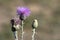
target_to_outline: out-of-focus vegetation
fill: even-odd
[[[26,6],[30,8],[31,10],[31,14],[25,21],[25,22],[24,26],[25,24],[24,29],[25,33],[24,38],[24,40],[31,40],[32,29],[31,26],[33,19],[36,19],[34,18],[38,19],[39,25],[39,26],[36,30],[37,34],[36,35],[36,39],[39,40],[60,40],[60,0],[0,0],[0,40],[14,40],[14,38],[13,34],[11,30],[10,20],[11,18],[16,16],[16,7],[19,6]],[[20,37],[19,38],[20,40]]]

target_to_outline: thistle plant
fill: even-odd
[[[24,36],[23,32],[24,34],[23,28],[24,24],[23,26],[24,22],[24,21],[30,14],[30,10],[26,7],[18,7],[17,10],[17,16],[18,14],[20,21],[21,19],[21,40],[23,40],[23,34]]]
[[[23,40],[24,33],[23,35],[24,31],[23,29],[24,25],[24,20],[26,20],[26,19],[30,14],[30,10],[26,7],[17,7],[17,12],[18,18],[15,18],[11,19],[12,31],[14,35],[15,39],[16,40],[18,40],[18,31],[20,28],[21,25],[21,40]],[[35,39],[36,28],[38,27],[38,23],[37,19],[34,19],[32,23],[32,40],[36,40]]]
[[[19,26],[19,24],[20,20],[18,19],[12,18],[14,19],[11,19],[12,28],[11,28],[15,38],[15,40],[18,40],[18,32],[20,24]]]
[[[32,36],[32,40],[36,40],[35,39],[36,28],[38,27],[38,23],[37,19],[34,19],[32,23],[32,34],[33,32]]]

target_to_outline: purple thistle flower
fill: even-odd
[[[22,15],[26,17],[30,15],[30,10],[28,8],[24,7],[18,7],[17,10],[17,14],[19,15],[24,14]]]

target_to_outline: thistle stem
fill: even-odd
[[[18,32],[16,31],[14,32],[15,40],[18,40]]]
[[[34,38],[35,36],[35,28],[31,31],[33,32],[32,36],[32,40],[36,39]]]
[[[22,36],[21,34],[21,40],[23,40],[23,21],[21,21],[21,27],[22,31],[21,29],[22,33],[21,31]]]

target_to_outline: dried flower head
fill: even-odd
[[[20,24],[20,19],[18,18],[14,18],[15,24],[17,24],[15,25]]]

